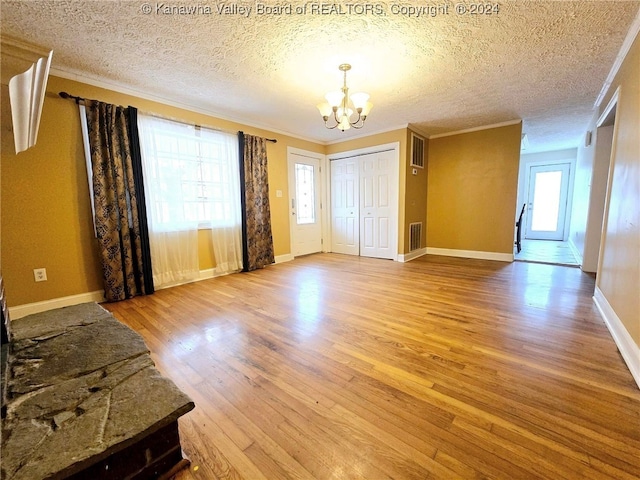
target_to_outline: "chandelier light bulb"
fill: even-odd
[[[373,107],[373,104],[370,102],[366,102],[366,103],[362,110],[361,115],[363,118],[367,116]]]
[[[340,106],[344,96],[344,93],[340,91],[333,91],[335,92],[330,92],[325,95],[325,97],[328,103],[331,107],[336,107]]]
[[[318,104],[317,107],[320,112],[321,116],[326,119],[332,114],[332,108],[330,104],[326,102],[325,102]]]
[[[355,93],[350,96],[350,98],[356,110],[361,109],[363,109],[367,103],[369,98],[369,95],[365,93],[361,92],[359,93]]]
[[[344,116],[340,118],[342,119],[341,120],[338,125],[338,128],[343,131],[348,130],[350,127],[351,129],[351,124],[349,120],[349,117],[345,116]]]

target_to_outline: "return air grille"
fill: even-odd
[[[422,222],[417,222],[409,224],[409,231],[410,243],[409,250],[412,251],[417,250],[421,248],[422,226]]]
[[[412,133],[412,145],[411,166],[419,167],[424,169],[424,139]]]

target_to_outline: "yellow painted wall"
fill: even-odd
[[[36,146],[15,156],[11,136],[6,133],[11,122],[8,109],[2,108],[1,192],[2,198],[1,226],[2,236],[1,266],[10,307],[18,305],[89,292],[102,290],[101,274],[93,233],[80,123],[78,110],[74,102],[59,98],[57,94],[61,90],[79,96],[117,104],[134,106],[140,110],[206,126],[278,139],[278,144],[268,144],[270,196],[275,255],[283,255],[291,252],[288,221],[287,146],[323,153],[325,146],[262,130],[65,79],[50,77]],[[212,251],[205,243],[207,232],[200,232],[201,269],[212,268]],[[47,268],[48,282],[34,283],[33,268]],[[7,102],[7,86],[2,84],[2,103]],[[283,190],[283,197],[277,198],[275,194],[276,190]]]
[[[408,234],[410,223],[423,222],[423,233],[421,241],[421,248],[426,247],[426,233],[428,226],[426,223],[427,217],[427,200],[429,140],[425,138],[424,161],[425,168],[412,167],[411,162],[412,131],[407,129],[407,147],[406,162],[407,168],[405,184],[405,195],[404,199],[405,207],[405,224],[404,231],[406,232],[404,244],[404,252],[408,254],[410,239]],[[418,174],[413,175],[413,168]],[[416,134],[421,137],[422,135]]]
[[[78,118],[77,107],[71,102],[46,98],[36,147],[15,155],[11,134],[5,135],[5,125],[10,124],[10,119],[2,118],[2,222],[2,269],[9,305],[13,305],[99,290],[102,289],[100,269],[95,247],[82,142],[78,140],[80,127],[74,128]],[[48,282],[34,283],[33,268],[47,268]],[[3,104],[8,87],[3,85]]]
[[[598,285],[603,294],[635,342],[640,348],[640,37],[637,37],[613,82],[600,108],[600,114],[605,109],[616,89],[620,86],[620,91],[616,114],[616,125],[614,129],[613,174],[611,178],[609,207],[600,257],[601,266],[598,275]]]
[[[407,158],[407,130],[405,128],[391,131],[329,145],[326,146],[325,154],[328,155],[371,147],[385,144],[398,142],[400,163],[399,174],[399,200],[398,235],[398,252],[405,253],[409,248],[405,249],[406,242],[408,247],[408,240],[405,242],[405,233],[409,227],[406,226],[405,217],[406,179],[408,161]]]
[[[427,203],[427,247],[501,253],[513,253],[514,231],[521,134],[521,123],[519,124],[438,138],[429,140]]]

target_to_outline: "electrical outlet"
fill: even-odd
[[[47,277],[46,268],[37,268],[39,269],[34,269],[34,274],[35,282],[38,282],[47,281]]]

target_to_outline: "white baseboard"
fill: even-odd
[[[92,292],[57,298],[38,302],[15,306],[16,307],[9,307],[9,313],[12,320],[14,320],[29,315],[58,308],[90,302],[104,302],[104,292],[101,290]]]
[[[198,280],[201,280],[213,278],[217,276],[214,268],[209,268],[211,269],[200,270],[199,272],[199,276]]]
[[[11,307],[9,307],[10,319],[17,319],[31,314],[38,313],[58,308],[90,302],[105,302],[104,293],[101,289],[100,291],[89,292],[65,297],[56,298],[48,300]],[[213,268],[200,270],[197,278],[188,281],[171,284],[160,287],[156,287],[156,290],[173,287],[202,280],[209,279],[228,274],[226,273],[220,274]],[[274,263],[281,263],[293,260],[294,257],[290,254],[277,256]],[[228,272],[232,274],[237,272]]]
[[[426,252],[427,254],[476,259],[488,260],[508,262],[514,262],[514,257],[513,253],[507,253],[489,252],[477,251],[461,250],[427,247]]]
[[[583,259],[582,252],[580,252],[576,246],[571,238],[569,238],[567,242],[570,249],[581,266],[583,263]]]
[[[420,257],[427,254],[427,248],[426,247],[412,251],[407,254],[398,254],[398,257],[397,261],[400,262],[408,262],[412,260]]]
[[[283,254],[285,255],[280,255],[275,257],[275,262],[276,264],[280,263],[283,263],[294,260],[294,256],[291,254]]]
[[[617,315],[600,289],[596,287],[593,299],[624,360],[639,388],[640,388],[640,347],[636,344],[620,319]]]

